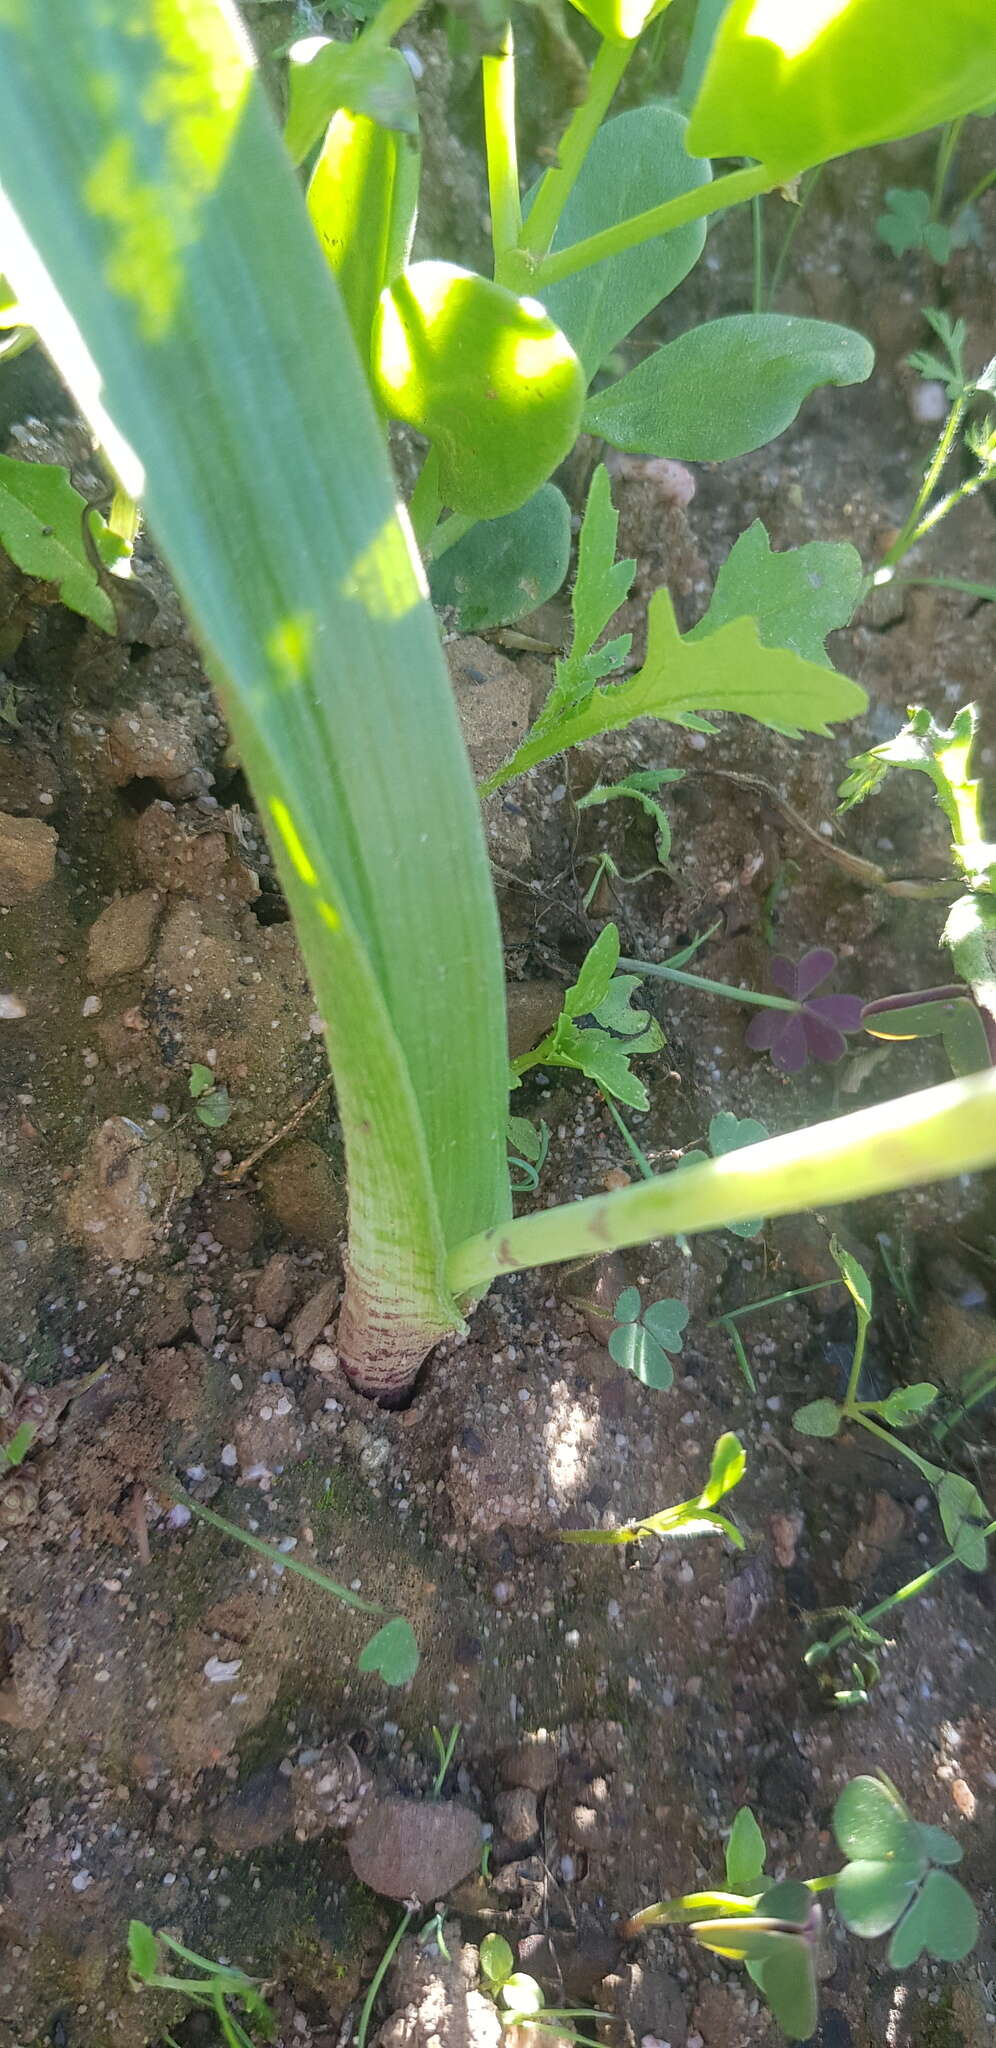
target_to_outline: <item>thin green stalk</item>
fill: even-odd
[[[674,982],[680,985],[756,1006],[797,1012],[801,1006],[796,1000],[742,988],[684,971],[664,963],[655,963],[621,957],[618,964],[620,969]]]
[[[829,1275],[826,1279],[797,1288],[784,1291],[771,1297],[730,1310],[714,1320],[710,1327],[717,1327],[739,1319],[745,1316],[780,1304],[786,1301],[800,1298],[827,1288],[843,1285],[843,1280]]]
[[[369,1985],[359,2018],[356,2035],[356,2048],[364,2048],[376,1998],[392,1961],[415,1915],[415,1907],[407,1907],[379,1962]]]
[[[653,1170],[646,1156],[635,1137],[629,1130],[614,1101],[604,1090],[600,1090],[602,1098],[612,1117],[642,1178],[648,1181],[654,1178]]]
[[[887,1430],[862,1411],[860,1406],[850,1407],[845,1402],[845,1411],[851,1420],[859,1422],[863,1428],[887,1444],[892,1452],[898,1452],[907,1458],[930,1485],[934,1486],[945,1476],[942,1469],[922,1458],[896,1434]]]
[[[974,204],[996,180],[996,165],[985,173],[964,199],[959,202],[958,208],[959,212]]]
[[[870,1317],[863,1309],[859,1309],[857,1315],[857,1327],[855,1345],[843,1407],[845,1413],[853,1416],[856,1412],[855,1405],[867,1339]]]
[[[924,577],[903,575],[894,580],[910,587],[937,587],[955,590],[992,602],[996,602],[996,585],[979,583],[964,579],[941,576]]]
[[[764,226],[763,195],[755,194],[751,201],[752,237],[752,310],[756,315],[764,311]]]
[[[499,52],[485,54],[482,60],[482,81],[485,137],[495,279],[500,280],[504,255],[518,243],[522,224],[517,156],[514,41],[511,23],[507,23]]]
[[[423,0],[384,0],[384,4],[376,15],[365,25],[358,40],[366,51],[387,46],[406,24],[420,9]]]
[[[936,1564],[909,1581],[858,1617],[864,1626],[871,1627],[895,1607],[916,1598],[939,1577],[959,1561],[955,1553],[951,1552]],[[846,1623],[819,1647],[827,1656],[848,1644],[853,1638],[853,1628]],[[988,1524],[984,1532],[986,1540],[996,1534],[996,1520]]]
[[[942,134],[936,162],[929,219],[935,223],[941,216],[947,180],[966,117],[960,116],[946,124]]]
[[[766,309],[770,311],[774,306],[789,252],[795,236],[819,181],[822,166],[818,166],[806,177],[801,188],[798,203],[790,207],[791,218],[785,232],[773,270],[767,294]]]
[[[704,218],[773,188],[779,181],[764,164],[731,173],[689,191],[538,260],[530,251],[515,252],[514,279],[518,288],[538,290],[619,253],[660,236],[687,222]]]
[[[889,568],[902,559],[921,535],[920,518],[934,490],[949,456],[972,394],[963,390],[953,402],[948,417],[926,469],[922,483],[913,506],[897,537],[882,557],[880,569]]]
[[[955,1081],[776,1138],[654,1180],[521,1217],[471,1237],[452,1252],[447,1265],[447,1281],[457,1298],[478,1297],[499,1274],[594,1255],[665,1237],[719,1228],[750,1215],[774,1216],[857,1199],[981,1169],[996,1157],[996,1073],[990,1072]]]
[[[424,552],[427,560],[434,561],[438,560],[468,532],[477,522],[474,516],[452,512],[435,530],[427,542]]]
[[[545,173],[524,225],[520,241],[520,249],[536,258],[545,256],[568,198],[636,46],[635,42],[619,42],[603,39],[590,72],[586,97],[575,110],[559,144],[557,164]]]

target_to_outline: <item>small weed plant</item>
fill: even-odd
[[[228,2048],[256,2048],[256,2043],[274,2038],[277,2022],[262,1995],[257,1982],[236,1967],[208,1959],[187,1948],[166,1931],[155,1934],[147,1924],[134,1918],[128,1928],[129,1975],[133,1988],[178,1993],[194,2007],[210,2011],[217,2021],[220,2037]],[[180,1975],[170,1965],[170,1957],[189,1966],[187,1973]],[[232,2012],[232,2000],[242,2008],[246,2025]],[[167,2032],[163,2038],[175,2048],[175,2037]]]

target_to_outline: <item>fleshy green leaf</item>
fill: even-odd
[[[831,1438],[838,1434],[843,1419],[841,1407],[830,1399],[820,1399],[796,1409],[793,1418],[793,1427],[801,1433],[812,1437]]]
[[[708,182],[712,170],[707,160],[689,157],[684,145],[686,122],[679,113],[658,103],[621,113],[600,127],[564,208],[551,247],[562,250],[637,213]],[[615,345],[676,288],[697,261],[705,242],[705,222],[698,220],[549,286],[542,295],[548,311],[574,346],[590,381]]]
[[[608,1348],[613,1360],[624,1369],[631,1372],[643,1385],[662,1392],[669,1390],[673,1382],[673,1368],[665,1351],[653,1336],[639,1323],[634,1322],[616,1326],[610,1334]]]
[[[838,1876],[835,1888],[835,1902],[845,1925],[853,1932],[866,1939],[876,1938],[893,1927],[908,1905],[922,1876],[922,1866],[919,1861],[911,1863],[856,1859],[848,1863]]]
[[[830,1241],[829,1249],[843,1281],[855,1305],[859,1318],[866,1322],[871,1319],[873,1303],[872,1288],[869,1276],[856,1258],[833,1236]]]
[[[988,1564],[986,1530],[989,1519],[985,1504],[975,1486],[964,1475],[946,1472],[936,1489],[939,1512],[946,1537],[957,1558],[968,1570],[984,1572]]]
[[[720,568],[707,611],[687,638],[703,638],[736,617],[748,615],[757,619],[760,640],[766,645],[788,648],[808,661],[826,662],[825,635],[848,624],[862,593],[863,571],[860,556],[850,542],[810,542],[799,548],[776,552],[771,549],[767,531],[758,519],[739,537]]]
[[[291,48],[288,72],[288,112],[284,140],[294,162],[299,163],[317,141],[333,114],[340,108],[369,118],[383,127],[414,135],[419,127],[413,74],[402,53],[391,47],[365,45],[362,39],[350,44],[311,38]]]
[[[499,1988],[512,1976],[515,1966],[514,1954],[510,1945],[503,1937],[492,1932],[483,1937],[480,1948],[480,1963],[482,1971],[493,1989]]]
[[[934,1869],[929,1873],[918,1896],[894,1933],[888,1952],[889,1963],[896,1971],[908,1968],[924,1950],[939,1961],[958,1961],[970,1952],[978,1939],[979,1927],[977,1911],[971,1898],[960,1882],[945,1871]]]
[[[613,1311],[613,1316],[616,1322],[622,1324],[637,1321],[641,1312],[641,1298],[639,1288],[629,1287],[622,1291],[615,1304]]]
[[[747,157],[765,163],[781,183],[812,165],[882,141],[915,134],[991,102],[996,64],[996,15],[988,0],[936,0],[917,14],[917,35],[911,38],[908,0],[790,0],[733,0],[718,28],[702,86],[690,117],[689,147],[705,155]]]
[[[584,411],[583,429],[624,450],[688,461],[724,461],[767,444],[791,424],[805,398],[817,387],[866,381],[875,361],[871,344],[855,331],[830,323],[781,314],[743,314],[703,323],[655,352],[617,382],[590,397]]]
[[[837,1799],[832,1820],[833,1832],[840,1848],[850,1860],[886,1860],[911,1864],[920,1859],[922,1870],[925,1866],[919,1830],[894,1787],[883,1779],[863,1775],[851,1781]]]
[[[411,1624],[403,1617],[398,1616],[391,1619],[378,1629],[365,1645],[357,1660],[358,1668],[363,1673],[378,1673],[391,1688],[405,1685],[417,1672],[420,1660],[418,1645]]]
[[[763,1835],[751,1810],[745,1807],[740,1809],[735,1817],[726,1850],[725,1864],[727,1881],[732,1890],[745,1893],[756,1892],[766,1857],[766,1847]]]
[[[496,625],[514,622],[543,604],[559,590],[568,571],[571,543],[570,509],[561,490],[547,482],[524,505],[498,519],[478,522],[436,561],[429,563],[430,591],[435,605],[455,608],[461,633],[477,633]]]
[[[87,502],[71,483],[67,470],[56,465],[19,461],[0,454],[0,545],[24,574],[56,583],[62,603],[112,634],[116,629],[116,618],[112,601],[102,587],[83,540],[82,525]],[[107,529],[97,513],[89,515],[96,546],[99,534]]]
[[[430,261],[414,264],[382,296],[372,339],[376,389],[387,410],[425,435],[437,452],[443,502],[469,517],[488,519],[514,511],[533,495],[575,444],[585,388],[581,367],[566,338],[534,300],[520,299],[495,282],[446,263]]]
[[[147,1982],[156,1974],[159,1962],[159,1952],[157,1940],[150,1927],[137,1919],[131,1919],[128,1928],[128,1948],[130,1968],[142,1981]]]

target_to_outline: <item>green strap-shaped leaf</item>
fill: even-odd
[[[562,213],[550,248],[564,249],[635,214],[708,182],[712,171],[707,160],[690,157],[685,148],[686,121],[676,111],[654,103],[616,116],[598,131]],[[705,240],[705,222],[690,223],[550,286],[543,294],[544,304],[575,347],[589,379],[600,369],[614,346],[675,289],[699,259]]]
[[[325,1024],[348,1150],[353,1293],[378,1319],[385,1346],[403,1330],[451,1328],[457,1316],[443,1281],[443,1255],[474,1216],[491,1221],[510,1207],[504,1144],[506,1097],[502,962],[480,818],[436,628],[403,525],[378,423],[338,298],[233,14],[215,0],[46,0],[0,0],[0,171],[9,208],[0,227],[8,272],[132,493],[140,498],[202,641],[274,847]]]
[[[705,76],[691,113],[689,147],[704,155],[756,157],[783,183],[808,167],[858,148],[919,132],[991,103],[996,69],[996,11],[989,0],[931,0],[911,13],[910,0],[733,0],[716,31]]]

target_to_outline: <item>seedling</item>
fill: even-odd
[[[846,1392],[840,1403],[825,1397],[803,1405],[793,1416],[793,1425],[801,1434],[821,1438],[835,1438],[847,1421],[855,1423],[889,1445],[910,1462],[933,1489],[946,1536],[956,1557],[971,1571],[981,1572],[987,1569],[987,1509],[978,1489],[963,1475],[945,1470],[920,1456],[898,1433],[911,1428],[935,1403],[939,1389],[929,1381],[897,1388],[881,1400],[860,1400],[859,1393],[864,1354],[873,1305],[871,1281],[861,1264],[833,1237],[829,1248],[856,1310],[856,1339]]]
[[[685,1895],[641,1910],[620,1928],[625,1938],[658,1924],[686,1925],[695,1939],[715,1954],[742,1961],[789,2037],[807,2041],[819,2025],[815,1961],[823,1922],[818,1894],[834,1891],[837,1911],[848,1930],[870,1940],[892,1931],[887,1962],[896,1971],[910,1967],[924,1951],[939,1961],[958,1961],[970,1952],[978,1937],[978,1917],[971,1898],[949,1870],[961,1860],[961,1846],[942,1828],[914,1821],[892,1783],[883,1776],[855,1778],[840,1795],[833,1813],[833,1832],[848,1862],[833,1875],[770,1884],[763,1878],[767,1846],[753,1814],[745,1807],[736,1815],[726,1850],[726,1890]]]
[[[412,1626],[403,1616],[394,1615],[380,1603],[363,1598],[319,1569],[230,1522],[177,1488],[173,1496],[201,1520],[263,1557],[280,1571],[286,1570],[316,1585],[347,1607],[364,1614],[389,1617],[368,1640],[356,1662],[361,1673],[377,1673],[389,1687],[406,1685],[418,1670],[420,1654]]]
[[[356,2026],[356,2048],[365,2048],[371,2020],[379,1991],[392,1961],[405,1935],[409,1931],[418,1909],[417,1904],[413,1902],[406,1906],[396,1927],[380,1958],[367,1989]],[[439,1728],[433,1725],[432,1734],[438,1762],[438,1766],[429,1794],[431,1800],[439,1798],[455,1752],[461,1726],[458,1721],[452,1727],[448,1737],[444,1738]],[[428,1925],[426,1931],[428,1938],[434,1937],[445,1955],[438,1915]]]
[[[648,1537],[673,1538],[715,1534],[726,1536],[738,1550],[745,1547],[739,1531],[729,1519],[716,1511],[716,1504],[738,1485],[746,1469],[746,1453],[734,1434],[726,1433],[715,1444],[707,1484],[698,1496],[616,1530],[561,1531],[561,1541],[591,1546],[639,1543]]]
[[[211,2011],[217,2020],[221,2035],[228,2048],[254,2048],[252,2036],[229,2008],[230,1999],[239,2002],[257,2038],[272,2039],[276,2032],[276,2020],[258,1988],[258,1982],[230,1964],[217,1963],[190,1950],[165,1931],[155,1934],[147,1924],[132,1918],[128,1927],[129,1975],[133,1989],[147,1988],[181,1994],[193,2006]],[[164,1966],[163,1950],[189,1965],[193,1974],[179,1976]],[[164,2038],[176,2048],[174,2037],[167,2033]]]
[[[608,924],[590,950],[575,983],[565,992],[561,1014],[554,1027],[533,1050],[518,1057],[513,1063],[514,1083],[535,1066],[574,1068],[595,1081],[603,1091],[634,1108],[646,1111],[650,1101],[644,1084],[631,1070],[630,1059],[657,1051],[664,1043],[662,1030],[646,1011],[630,1009],[640,977],[615,973],[619,960],[619,937],[615,924]]]
[[[954,508],[983,489],[996,475],[996,417],[991,404],[996,386],[996,357],[991,358],[975,378],[967,375],[962,357],[967,330],[961,320],[953,322],[944,312],[928,308],[923,313],[941,346],[941,355],[929,350],[917,351],[908,361],[923,377],[944,383],[949,402],[949,411],[934,448],[912,508],[871,579],[874,586],[890,582],[898,565]],[[937,496],[943,472],[960,442],[975,464],[975,469],[946,491]],[[978,587],[960,580],[941,577],[922,580],[971,591]],[[979,399],[985,409],[976,416],[971,409]],[[992,587],[982,586],[978,594],[992,596]]]
[[[963,1560],[953,1548],[946,1556],[863,1613],[849,1608],[832,1608],[824,1611],[821,1620],[840,1620],[841,1626],[831,1635],[812,1644],[803,1657],[805,1664],[825,1677],[834,1657],[850,1655],[856,1648],[859,1663],[851,1668],[854,1684],[849,1689],[833,1690],[834,1703],[844,1706],[866,1704],[869,1690],[878,1680],[880,1673],[877,1651],[888,1646],[887,1639],[877,1629],[877,1623],[893,1610],[906,1604],[928,1589],[942,1574]],[[996,1521],[991,1521],[981,1533],[986,1540],[996,1533]]]
[[[605,2014],[594,2009],[547,2007],[541,1985],[528,1973],[516,1970],[513,1951],[505,1938],[491,1932],[482,1939],[480,1950],[480,1966],[483,1983],[494,1999],[504,2027],[513,2027],[521,2024],[581,2044],[581,2048],[602,2048],[599,2039],[579,2032],[573,2023],[578,2019],[604,2023]]]
[[[517,1170],[521,1178],[512,1182],[513,1193],[535,1191],[548,1154],[550,1137],[549,1127],[541,1118],[537,1127],[526,1117],[510,1116],[508,1122],[509,1152],[509,1168]]]
[[[646,1386],[662,1392],[671,1389],[674,1375],[670,1354],[678,1354],[682,1348],[682,1334],[688,1321],[688,1310],[682,1303],[670,1298],[660,1299],[643,1307],[639,1289],[630,1286],[620,1294],[613,1309],[614,1325],[608,1340],[608,1349],[615,1362]]]
[[[965,122],[960,118],[946,124],[939,145],[932,193],[921,188],[893,187],[886,191],[886,210],[876,221],[876,231],[897,257],[923,247],[938,265],[945,265],[953,251],[980,240],[980,226],[975,204],[996,178],[996,167],[986,171],[970,190],[950,207],[944,219],[946,186]]]
[[[499,1273],[792,1209],[848,1199],[981,1166],[996,1157],[996,1076],[974,1077],[622,1189],[511,1219],[502,950],[480,818],[410,524],[433,562],[463,576],[457,547],[483,513],[526,522],[517,580],[551,588],[531,538],[534,507],[580,426],[618,446],[685,459],[725,460],[780,433],[813,388],[867,377],[873,352],[859,335],[814,320],[740,314],[683,334],[606,386],[596,383],[610,354],[695,263],[709,214],[786,185],[819,162],[965,114],[991,99],[996,20],[988,0],[936,0],[910,67],[906,0],[807,10],[790,34],[757,35],[754,0],[734,0],[720,20],[686,116],[658,106],[602,123],[649,13],[591,5],[600,42],[581,104],[534,196],[523,203],[516,170],[513,43],[504,32],[482,68],[496,279],[407,262],[417,170],[409,86],[391,41],[415,7],[389,0],[353,44],[327,46],[306,119],[290,104],[295,158],[322,144],[305,205],[230,8],[215,0],[142,0],[109,16],[103,0],[0,8],[0,171],[4,265],[19,303],[68,380],[130,502],[141,504],[198,634],[271,842],[326,1030],[351,1183],[348,1282],[336,1341],[355,1385],[394,1401]],[[770,592],[804,565],[770,554],[738,615],[680,634],[666,590],[651,601],[645,662],[623,681],[593,681],[588,662],[622,592],[601,484],[595,499],[599,604],[585,615],[587,578],[574,596],[573,704],[561,702],[532,759],[647,714],[688,723],[716,711],[760,717],[785,733],[818,732],[864,707],[864,692],[813,655],[795,651],[800,615]],[[405,522],[398,515],[382,420],[391,407],[426,430],[431,446]],[[714,178],[711,158],[750,160]],[[856,555],[836,548],[836,568],[854,574]],[[489,373],[470,389],[470,361]]]
[[[616,783],[608,785],[596,785],[585,795],[575,800],[579,810],[621,799],[628,799],[636,803],[654,823],[658,859],[661,866],[666,866],[670,853],[672,838],[670,823],[655,794],[663,785],[681,780],[683,771],[675,769],[659,769],[650,771],[633,771]]]
[[[189,1091],[196,1104],[195,1115],[209,1130],[223,1128],[231,1116],[233,1106],[227,1088],[217,1082],[212,1068],[196,1062],[191,1069],[189,1080]]]

